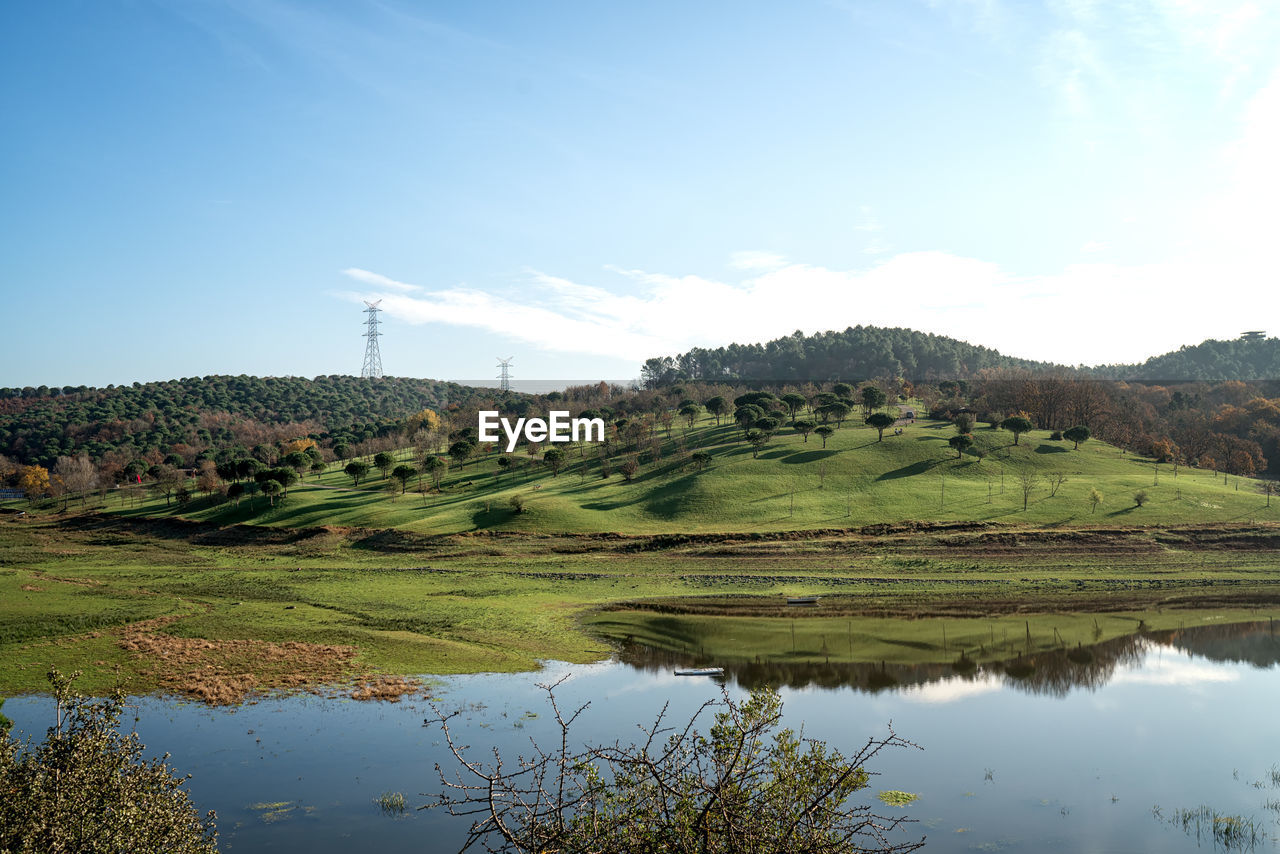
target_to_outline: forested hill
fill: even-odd
[[[859,326],[807,336],[800,332],[762,344],[735,344],[713,349],[695,348],[675,357],[658,357],[647,360],[641,373],[647,385],[656,388],[680,380],[775,382],[847,380],[852,382],[892,376],[917,382],[971,378],[985,369],[1023,369],[1037,373],[1052,372],[1107,379],[1169,381],[1280,380],[1280,339],[1259,337],[1207,341],[1148,359],[1137,365],[1107,365],[1094,368],[1071,367],[1007,356],[995,350],[947,337],[901,328]]]
[[[252,447],[255,443],[277,441],[283,434],[339,436],[357,442],[377,435],[392,424],[426,408],[441,410],[450,404],[467,405],[479,400],[502,397],[500,392],[432,380],[389,377],[374,381],[349,376],[289,377],[213,376],[99,388],[0,388],[0,453],[21,462],[49,464],[60,455],[88,452],[95,459],[112,450],[139,456],[149,449],[182,445],[196,448],[236,446]]]
[[[1017,368],[1039,371],[1064,368],[1056,365],[1006,356],[995,350],[946,337],[904,328],[858,326],[839,331],[820,332],[808,337],[800,332],[762,344],[734,344],[714,349],[695,348],[676,357],[662,357],[646,360],[642,376],[649,385],[663,385],[680,378],[704,380],[792,381],[863,380],[881,377],[900,377],[915,381],[967,378],[989,368]]]
[[[1094,369],[1093,373],[1107,378],[1161,381],[1217,381],[1228,380],[1247,381],[1280,379],[1280,338],[1240,338],[1229,340],[1208,340],[1200,344],[1185,346],[1176,351],[1153,357],[1138,365],[1105,366]]]

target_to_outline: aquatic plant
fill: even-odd
[[[386,791],[373,800],[379,807],[384,814],[391,815],[403,815],[406,810],[406,798],[402,793],[398,792]]]

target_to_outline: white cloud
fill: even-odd
[[[768,270],[777,269],[787,262],[784,256],[774,253],[758,251],[740,251],[732,254],[729,263],[730,268],[741,270]]]
[[[403,292],[410,292],[420,290],[418,286],[397,281],[376,273],[354,267],[343,270],[343,274],[375,288]]]
[[[901,690],[900,696],[904,701],[930,705],[946,704],[973,697],[999,692],[1002,688],[1003,682],[999,677],[992,674],[986,674],[979,678],[971,679],[952,677],[937,681],[909,686]]]
[[[1019,356],[1067,363],[1132,361],[1211,336],[1234,336],[1245,319],[1236,300],[1204,298],[1206,284],[1221,281],[1226,268],[1178,261],[1132,266],[1103,263],[1075,264],[1053,275],[1017,276],[994,263],[938,251],[897,254],[864,270],[840,270],[794,262],[772,269],[746,271],[735,281],[613,268],[604,275],[629,279],[636,295],[614,293],[610,288],[531,271],[517,294],[507,297],[465,287],[408,292],[380,288],[366,271],[348,276],[376,286],[346,295],[354,300],[381,297],[387,316],[415,324],[436,323],[479,329],[546,350],[614,357],[635,361],[691,348],[770,340],[799,329],[807,333],[856,325],[903,326],[953,336]],[[1276,314],[1276,297],[1257,296],[1255,309]]]
[[[1221,665],[1186,659],[1180,652],[1170,647],[1164,647],[1162,656],[1157,657],[1153,649],[1140,665],[1117,670],[1111,680],[1112,684],[1135,684],[1169,686],[1193,686],[1237,682],[1240,674]]]

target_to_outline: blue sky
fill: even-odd
[[[462,379],[491,378],[501,355],[520,379],[634,377],[644,357],[859,324],[904,325],[996,347],[1011,354],[1074,363],[1132,361],[1203,339],[1280,326],[1275,237],[1280,181],[1280,5],[1240,0],[1136,0],[651,3],[129,2],[6,3],[0,14],[0,273],[9,357],[0,364],[0,386],[116,383],[218,373],[295,374],[359,373],[362,299],[384,299],[383,361],[388,374]]]

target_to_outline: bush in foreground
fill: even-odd
[[[493,852],[645,852],[817,854],[852,851],[905,852],[921,847],[924,841],[894,842],[890,838],[908,819],[881,817],[852,797],[868,786],[872,775],[863,766],[885,747],[915,746],[892,733],[884,739],[870,739],[852,758],[780,727],[781,699],[771,690],[754,691],[744,702],[735,702],[725,692],[721,701],[707,703],[685,724],[665,726],[666,707],[651,726],[642,728],[643,740],[639,744],[570,749],[569,728],[587,706],[563,716],[550,685],[546,688],[558,727],[558,745],[548,752],[535,744],[532,754],[506,763],[496,750],[492,766],[469,759],[448,728],[452,715],[437,713],[425,723],[440,726],[459,767],[448,774],[437,765],[443,787],[432,806],[474,818],[463,851],[477,845]],[[693,727],[710,706],[722,707],[705,737]]]
[[[53,670],[48,674],[57,702],[57,719],[42,745],[22,745],[5,732],[0,734],[0,851],[15,854],[89,854],[125,852],[177,854],[205,854],[217,851],[213,811],[202,819],[181,787],[186,778],[177,777],[165,763],[168,757],[147,761],[136,733],[121,734],[118,727],[124,699],[120,693],[101,701],[78,696],[71,690],[72,679]]]

